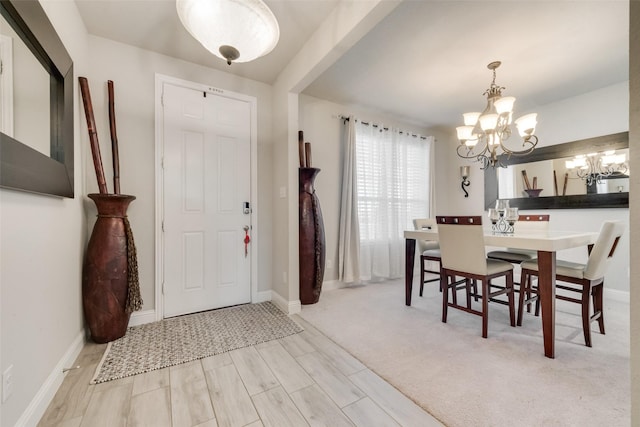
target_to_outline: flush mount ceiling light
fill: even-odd
[[[506,88],[495,85],[496,69],[501,65],[501,61],[494,61],[487,66],[493,73],[493,79],[489,88],[484,93],[487,97],[487,105],[483,113],[475,112],[463,114],[465,125],[456,128],[460,144],[457,149],[458,155],[463,158],[470,159],[475,159],[483,164],[482,169],[498,166],[505,166],[499,158],[499,154],[506,154],[507,158],[512,155],[525,155],[531,153],[538,142],[538,138],[534,134],[537,122],[535,113],[525,115],[515,120],[515,124],[523,141],[521,150],[514,150],[507,147],[503,144],[511,135],[511,129],[515,97],[502,97],[502,90]]]
[[[215,55],[226,60],[229,65],[233,62],[249,62],[267,54],[273,50],[279,40],[279,26],[273,13],[262,0],[176,0],[176,5],[179,18],[189,33],[207,49]]]

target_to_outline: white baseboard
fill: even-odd
[[[79,355],[85,343],[85,332],[83,329],[76,337],[60,360],[55,366],[26,409],[15,424],[16,427],[35,427],[41,419],[63,381],[64,375],[63,369],[71,367]]]
[[[271,291],[271,301],[279,308],[284,312],[290,315],[299,313],[301,310],[301,304],[299,300],[293,301],[289,301],[284,298],[275,291]]]
[[[258,291],[256,299],[253,303],[258,303],[262,302],[271,301],[272,299],[272,292],[273,291],[270,290],[266,291]]]
[[[129,327],[134,326],[150,323],[156,321],[156,313],[154,309],[150,310],[139,311],[132,313],[128,325]]]

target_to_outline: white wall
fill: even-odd
[[[299,311],[298,224],[298,149],[297,134],[300,127],[298,94],[398,5],[400,0],[372,0],[364,2],[339,2],[322,24],[278,76],[273,86],[274,138],[275,147],[274,166],[274,185],[286,195],[274,201],[274,290],[277,295],[288,303],[287,312],[292,313]]]
[[[537,108],[538,118],[537,133],[540,147],[573,141],[580,139],[627,131],[629,127],[629,101],[628,82],[607,87],[558,102]],[[551,229],[556,230],[597,231],[604,220],[621,220],[626,224],[627,228],[609,267],[606,278],[607,289],[629,292],[629,208],[619,209],[571,209],[535,211],[551,214]],[[451,169],[446,173],[450,184],[444,189],[447,196],[447,205],[438,207],[438,214],[484,214],[484,176],[477,163],[472,163],[469,192],[469,198],[465,199],[461,190],[458,166],[469,163],[455,154],[455,149],[458,143],[455,139],[455,130],[451,129],[447,143]],[[576,249],[562,252],[557,255],[564,259],[580,262],[586,261],[586,251]],[[523,114],[527,112],[516,111]]]
[[[98,191],[80,93],[75,85],[75,199],[59,199],[0,189],[0,230],[2,238],[2,253],[0,273],[1,311],[0,370],[13,364],[14,394],[1,408],[1,425],[36,423],[62,379],[61,366],[70,366],[75,356],[68,350],[81,347],[85,333],[81,297],[81,278],[84,249],[93,225],[96,211],[86,194]],[[271,249],[273,149],[271,142],[271,87],[265,84],[88,35],[73,2],[50,1],[43,4],[74,62],[75,83],[78,76],[86,76],[89,81],[104,166],[110,191],[112,187],[111,153],[108,120],[106,80],[113,79],[116,93],[116,114],[120,152],[121,192],[138,196],[128,211],[137,245],[144,310],[154,310],[154,202],[154,143],[154,92],[155,72],[253,96],[258,99],[258,195],[260,240],[258,272],[258,291],[271,290],[272,253]]]
[[[630,6],[630,67],[629,71],[630,81],[629,129],[630,137],[630,167],[635,170],[640,170],[640,2],[633,0]],[[631,364],[631,426],[640,425],[640,291],[638,287],[640,267],[640,253],[638,244],[633,244],[631,248],[631,302],[630,306]],[[630,187],[632,194],[630,201],[630,223],[637,225],[640,221],[640,200],[637,196],[640,185],[640,175],[632,173]],[[636,243],[640,238],[640,229],[636,225],[630,232],[630,239]]]
[[[157,73],[256,97],[258,104],[258,228],[261,233],[259,240],[261,247],[271,247],[270,232],[272,217],[270,209],[272,204],[271,105],[271,87],[265,84],[204,67],[99,37],[90,36],[91,60],[91,69],[88,76],[105,173],[109,191],[113,191],[112,180],[112,162],[108,115],[107,80],[114,80],[115,106],[119,147],[121,192],[137,196],[128,211],[137,249],[141,290],[144,303],[143,310],[154,310],[155,264],[155,164],[155,74]],[[258,291],[271,289],[271,251],[258,251]],[[99,192],[90,152],[86,151],[84,159],[86,171],[87,193]],[[87,209],[89,233],[93,225],[96,212],[92,202],[83,195]],[[82,142],[88,146],[89,142],[84,122]]]
[[[0,189],[0,233],[2,245],[0,263],[0,325],[0,371],[13,366],[14,394],[2,406],[0,425],[12,426],[29,418],[35,423],[39,418],[37,405],[38,392],[55,391],[62,378],[60,364],[74,343],[82,344],[83,322],[81,299],[81,266],[86,236],[81,198],[64,199]],[[43,3],[49,17],[74,61],[75,74],[85,71],[88,62],[85,30],[73,2]],[[79,135],[80,111],[76,102],[75,111],[75,195],[83,194],[82,152]]]
[[[326,250],[326,260],[330,261],[331,267],[326,266],[324,281],[337,280],[337,257],[343,157],[344,147],[342,120],[338,119],[338,115],[348,116],[352,115],[361,120],[382,124],[386,126],[399,128],[410,132],[427,136],[431,135],[425,129],[367,109],[341,105],[306,95],[300,95],[300,129],[304,131],[305,142],[311,142],[313,166],[322,169],[315,181],[316,193],[320,201],[325,228]]]

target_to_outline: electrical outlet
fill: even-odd
[[[328,269],[332,269],[333,267],[333,265],[332,260],[327,260],[326,263],[326,268]]]
[[[10,365],[2,374],[2,403],[6,402],[11,396],[13,392],[13,365]]]

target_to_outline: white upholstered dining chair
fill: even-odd
[[[604,278],[608,263],[614,253],[625,228],[624,224],[619,221],[604,221],[595,245],[589,247],[589,257],[585,264],[560,260],[556,260],[556,290],[567,291],[580,294],[580,298],[557,293],[555,298],[580,304],[582,309],[581,311],[583,331],[586,346],[592,347],[591,338],[590,323],[594,321],[598,322],[600,334],[605,334],[603,311],[603,296]],[[539,314],[538,289],[532,285],[532,278],[538,275],[538,264],[536,259],[521,263],[522,275],[521,281],[525,291],[520,293],[518,308],[518,325],[522,325],[523,306],[536,302],[535,316]],[[591,314],[591,300],[593,300],[593,314]],[[525,299],[525,295],[530,296]]]
[[[482,336],[486,339],[488,330],[488,304],[490,299],[498,295],[507,294],[511,326],[515,326],[515,300],[513,290],[513,265],[508,262],[486,258],[484,232],[482,226],[482,216],[437,216],[438,231],[442,262],[443,288],[443,299],[442,322],[446,323],[447,319],[448,308],[452,307],[482,317]],[[450,288],[455,295],[458,288],[456,284],[456,276],[466,278],[467,306],[459,305],[455,299],[450,303],[448,297]],[[471,299],[471,284],[476,281],[481,281],[481,310],[473,309]],[[505,277],[506,287],[491,293],[491,281],[499,277]]]
[[[419,295],[423,297],[424,284],[436,281],[440,283],[441,277],[441,257],[439,245],[437,241],[418,240],[418,248],[420,252],[420,284]],[[436,231],[436,222],[435,218],[421,218],[413,220],[414,230],[431,230]],[[427,263],[429,261],[437,263],[437,270],[430,269]],[[425,274],[437,275],[435,278],[425,279]]]

